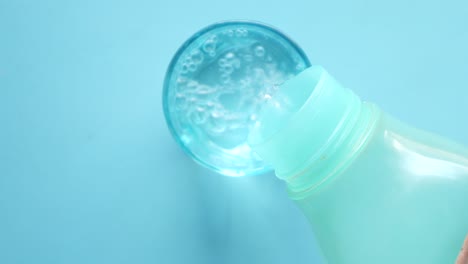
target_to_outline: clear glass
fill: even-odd
[[[244,21],[231,21],[212,25],[197,33],[184,43],[174,57],[168,69],[164,85],[163,104],[166,121],[175,139],[190,156],[199,163],[224,175],[237,176],[256,174],[270,170],[269,166],[257,155],[253,152],[247,142],[247,138],[257,119],[257,115],[261,105],[277,90],[279,85],[311,65],[309,61],[302,50],[289,38],[274,28],[259,23]]]

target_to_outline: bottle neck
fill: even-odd
[[[351,90],[344,88],[320,66],[312,66],[282,85],[260,112],[256,126],[249,138],[250,145],[264,160],[272,165],[278,177],[286,181],[291,197],[299,199],[303,197],[307,191],[313,189],[334,175],[339,173],[350,164],[364,146],[372,133],[379,115],[379,110],[372,104],[364,103]]]

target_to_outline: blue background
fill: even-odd
[[[288,200],[283,184],[271,174],[256,177],[230,178],[216,175],[198,166],[182,153],[165,126],[161,104],[162,83],[166,68],[172,56],[183,41],[200,28],[217,21],[238,18],[262,21],[280,28],[302,46],[313,63],[322,65],[344,84],[366,99],[377,103],[385,110],[416,126],[433,131],[468,145],[468,2],[462,0],[322,1],[215,0],[185,1],[138,0],[128,1],[48,1],[0,0],[0,263],[260,263],[314,263],[318,259],[312,230],[292,201]]]

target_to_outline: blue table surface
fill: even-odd
[[[367,100],[375,102],[386,111],[411,124],[443,135],[468,145],[468,2],[463,0],[321,1],[290,1],[244,0],[226,2],[214,0],[132,1],[89,0],[75,1],[0,0],[0,264],[30,263],[171,263],[319,263],[312,229],[294,203],[288,199],[283,183],[270,174],[254,177],[232,178],[220,176],[200,167],[186,157],[171,137],[166,127],[161,106],[162,84],[166,68],[173,54],[183,41],[200,28],[217,21],[238,18],[262,21],[280,28],[302,46],[313,63],[322,65],[342,83]]]

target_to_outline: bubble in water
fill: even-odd
[[[181,68],[181,74],[185,74],[189,72],[188,66],[185,64],[183,64]]]
[[[207,119],[208,115],[205,110],[205,109],[201,107],[197,107],[194,111],[190,113],[190,118],[194,123],[199,125],[205,123]]]
[[[194,94],[197,98],[198,100],[197,105],[206,105],[209,101],[213,100],[214,97],[216,93],[216,89],[206,85],[199,85],[194,92]]]
[[[224,67],[227,63],[227,60],[224,58],[222,58],[218,60],[218,64],[220,67]]]
[[[216,92],[216,89],[213,88],[209,86],[205,85],[199,85],[196,90],[196,93],[202,95],[208,94],[212,94]]]
[[[188,97],[187,103],[189,107],[191,107],[195,106],[197,102],[197,98],[195,97],[190,97],[189,99]]]
[[[185,77],[178,77],[177,80],[178,85],[179,84],[183,84],[187,82],[187,78]]]
[[[235,56],[235,54],[231,52],[228,52],[225,56],[226,59],[228,60],[232,60]]]
[[[218,134],[223,133],[226,129],[226,122],[223,117],[222,114],[216,111],[212,111],[214,112],[209,116],[208,121],[209,129],[210,127],[209,132],[214,132],[212,133]]]
[[[197,65],[193,63],[190,63],[188,66],[189,71],[194,72],[197,70]]]
[[[175,106],[177,110],[185,110],[187,107],[187,99],[183,93],[177,93],[175,96]]]
[[[211,113],[214,110],[216,106],[214,102],[212,101],[214,100],[205,100],[200,102],[199,106],[204,108],[206,113],[207,113],[208,116],[210,112]]]
[[[264,47],[259,45],[260,46],[256,46],[254,50],[256,56],[261,57],[263,57],[265,55],[265,51]]]
[[[203,61],[203,53],[199,50],[197,49],[193,51],[191,55],[191,60],[192,58],[193,63],[198,64],[202,63]]]
[[[203,49],[206,53],[210,54],[215,52],[216,48],[216,43],[214,39],[208,39],[208,41],[207,39],[203,45]]]
[[[230,75],[233,71],[234,70],[232,65],[230,64],[225,65],[222,69],[222,73],[223,72],[228,75]]]
[[[240,29],[236,29],[235,33],[237,37],[246,37],[248,35],[248,31],[247,30],[243,28],[238,28]]]
[[[194,88],[198,87],[198,82],[194,81],[195,80],[190,80],[187,84],[187,88],[190,89],[196,89]]]

